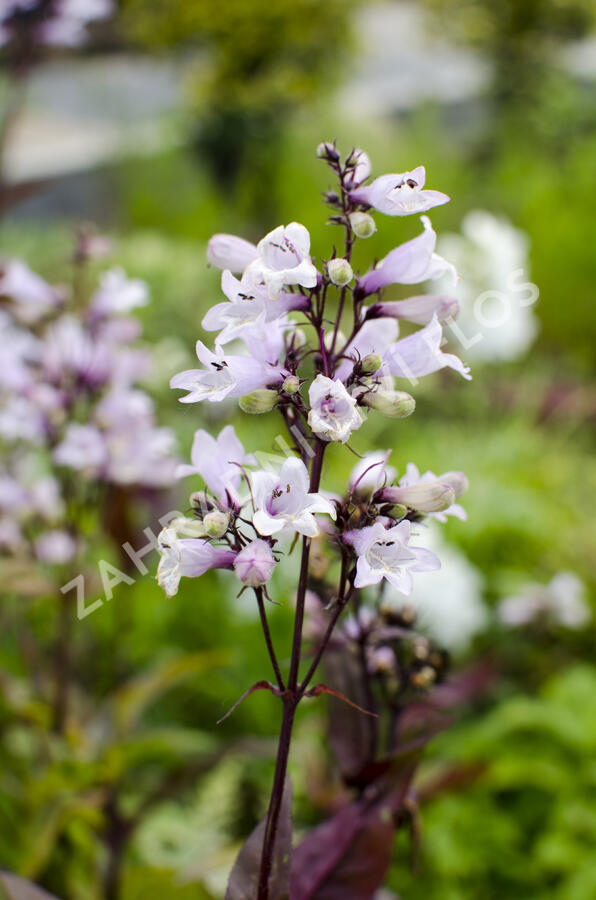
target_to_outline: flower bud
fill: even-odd
[[[466,476],[463,472],[455,471],[451,471],[441,475],[440,478],[441,482],[449,484],[453,489],[456,498],[460,497],[465,492],[466,492],[469,486],[469,482]]]
[[[386,391],[372,391],[364,394],[361,400],[365,405],[378,411],[387,416],[397,418],[407,417],[413,413],[416,405],[413,397],[406,392],[391,390]]]
[[[357,237],[362,238],[368,238],[377,231],[376,224],[372,216],[365,212],[358,211],[350,214],[349,219],[352,230]]]
[[[327,264],[327,269],[331,282],[338,286],[346,286],[353,278],[353,271],[349,261],[343,258],[333,258]]]
[[[378,354],[370,353],[363,357],[360,363],[360,371],[365,374],[373,374],[381,368],[382,363],[382,359]]]
[[[291,375],[286,377],[282,385],[284,392],[290,394],[294,394],[298,392],[300,387],[300,380],[296,375]]]
[[[258,255],[257,249],[255,245],[237,236],[228,234],[214,234],[208,243],[207,252],[207,259],[210,264],[222,269],[228,269],[235,273],[242,273],[246,268]]]
[[[329,142],[321,142],[317,147],[316,154],[317,158],[335,161],[340,160],[340,155],[334,144]]]
[[[230,522],[230,515],[224,511],[215,510],[206,514],[203,520],[204,531],[207,536],[213,538],[219,538],[223,536],[228,529]]]
[[[402,504],[393,504],[389,509],[384,508],[382,513],[390,518],[400,521],[406,516],[408,510],[406,506]]]
[[[244,412],[250,414],[261,414],[271,411],[274,407],[277,401],[278,395],[276,391],[268,389],[257,389],[251,393],[240,398],[239,403],[240,409]]]
[[[180,517],[172,519],[168,526],[173,529],[179,537],[193,538],[204,537],[206,532],[203,522],[198,519]]]
[[[276,563],[270,545],[264,540],[258,539],[253,541],[240,551],[234,561],[234,570],[240,581],[251,587],[257,587],[266,583],[270,578]]]
[[[437,481],[420,482],[410,486],[398,486],[383,488],[379,493],[378,497],[379,501],[402,504],[413,510],[425,513],[438,512],[446,509],[455,502],[455,494],[453,489],[449,484]]]

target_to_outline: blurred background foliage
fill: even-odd
[[[433,743],[419,781],[423,837],[400,834],[388,886],[404,900],[501,900],[590,900],[596,895],[596,792],[593,698],[596,685],[593,624],[577,632],[540,622],[528,629],[506,630],[495,620],[496,603],[528,581],[544,584],[560,569],[577,573],[595,606],[594,536],[596,267],[592,235],[596,172],[594,81],[561,63],[580,39],[593,40],[594,4],[559,0],[427,0],[414,6],[431,30],[478,51],[491,76],[472,99],[449,105],[429,98],[375,115],[340,98],[340,89],[363,78],[363,16],[405,5],[393,3],[240,0],[123,0],[114,19],[98,28],[95,41],[76,64],[126,55],[186,61],[176,112],[183,136],[150,154],[133,151],[89,169],[87,178],[40,180],[0,223],[1,256],[19,256],[52,282],[66,281],[75,219],[96,219],[116,240],[112,261],[150,284],[152,301],[139,315],[158,358],[148,386],[157,400],[161,421],[175,426],[185,456],[195,427],[217,428],[232,420],[247,449],[274,450],[275,424],[227,410],[179,406],[167,385],[170,375],[190,365],[204,312],[218,297],[219,274],[205,266],[205,243],[212,232],[229,230],[255,240],[280,222],[299,220],[310,228],[314,255],[328,257],[335,237],[320,200],[329,178],[313,152],[319,140],[337,137],[340,147],[365,146],[377,174],[426,164],[430,184],[453,198],[432,216],[437,233],[458,232],[466,212],[480,208],[507,219],[529,236],[529,277],[540,287],[538,338],[519,359],[475,366],[470,386],[442,374],[417,387],[417,415],[402,424],[370,419],[369,447],[392,447],[395,466],[415,459],[421,470],[463,469],[470,478],[466,523],[450,521],[445,537],[482,575],[482,601],[492,613],[487,627],[456,655],[455,665],[489,654],[499,674],[489,698]],[[113,600],[74,627],[75,712],[67,734],[54,735],[35,680],[46,676],[54,640],[55,584],[23,586],[5,577],[0,617],[0,867],[36,880],[60,897],[84,900],[157,896],[206,900],[218,897],[237,846],[263,814],[279,711],[273,697],[253,696],[220,728],[214,724],[247,685],[267,675],[258,622],[248,599],[236,600],[226,576],[210,573],[167,601],[149,576],[116,588]],[[330,774],[323,700],[303,710],[293,763],[298,831],[316,823],[332,809],[339,789]],[[418,230],[418,222],[386,220],[364,250],[379,257]],[[282,605],[270,615],[275,639],[289,649],[290,592],[287,578],[274,586]],[[328,463],[331,487],[341,487],[354,459],[336,446]],[[96,554],[119,564],[118,548],[107,537],[97,541]],[[147,512],[135,510],[133,544],[141,546]],[[408,42],[408,31],[392,33],[396,57]],[[80,209],[68,217],[62,199],[74,193]],[[97,572],[89,571],[89,600],[100,590]],[[188,483],[173,500],[185,506]],[[87,529],[100,528],[90,510]]]

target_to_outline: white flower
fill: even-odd
[[[128,312],[135,308],[146,305],[148,301],[148,285],[140,279],[130,279],[122,268],[118,267],[107,271],[101,276],[99,289],[95,293],[91,301],[91,312],[96,315],[109,315]]]
[[[258,532],[264,536],[269,536],[286,529],[291,529],[309,537],[314,537],[319,532],[313,513],[325,513],[336,519],[335,509],[331,502],[317,493],[309,493],[309,481],[307,469],[302,461],[294,457],[289,457],[283,464],[278,474],[265,471],[254,472],[251,480],[256,511],[253,517],[253,523]]]
[[[483,210],[473,210],[466,215],[462,223],[461,234],[446,234],[439,239],[440,252],[451,258],[464,277],[458,285],[458,298],[460,302],[459,327],[467,339],[466,352],[469,358],[492,362],[517,358],[523,355],[533,343],[539,328],[539,322],[531,302],[527,304],[528,290],[523,284],[530,281],[530,270],[527,235],[504,218],[498,218]],[[481,335],[481,339],[474,341],[475,335]]]
[[[404,173],[383,175],[374,180],[368,187],[360,188],[351,192],[351,199],[369,205],[388,215],[395,216],[403,216],[425,211],[431,208],[448,202],[450,198],[446,194],[433,190],[424,189],[426,175],[424,166],[419,166],[413,170]]]
[[[458,372],[467,380],[471,380],[470,369],[454,354],[446,353],[441,350],[441,345],[443,338],[441,326],[435,313],[427,326],[391,345],[384,353],[383,360],[385,371],[397,377],[403,377],[414,381],[418,378],[435,372],[445,367],[451,368]]]
[[[197,341],[196,351],[199,361],[204,365],[204,369],[187,370],[176,375],[170,380],[170,386],[190,391],[185,397],[178,398],[184,403],[200,402],[207,399],[212,402],[218,402],[228,397],[240,397],[266,385],[268,378],[268,368],[260,362],[247,356],[225,356],[222,351],[213,354],[201,341]]]
[[[283,285],[299,285],[309,288],[315,287],[317,283],[317,271],[310,258],[310,236],[308,230],[301,224],[294,222],[286,226],[280,225],[264,237],[257,246],[258,258],[250,264],[248,271],[260,282],[266,285],[270,299],[274,300],[279,297]]]
[[[326,376],[319,374],[311,385],[309,391],[309,396],[311,407],[308,417],[308,423],[313,432],[322,439],[326,441],[339,441],[345,444],[353,431],[358,429],[364,421],[357,408],[356,400],[349,394],[340,378],[334,381]]]
[[[498,617],[506,626],[515,627],[527,624],[535,619],[546,617],[558,624],[568,628],[581,628],[591,619],[591,612],[584,598],[584,586],[578,577],[570,572],[558,572],[548,585],[533,583],[525,585],[519,594],[504,598],[500,603],[498,609]]]
[[[216,439],[205,430],[199,429],[195,432],[191,452],[191,464],[181,464],[177,468],[175,477],[179,478],[198,473],[203,479],[208,489],[222,501],[229,495],[233,501],[238,501],[238,489],[242,475],[241,466],[254,464],[255,460],[254,456],[246,454],[243,446],[238,438],[232,425],[226,425]]]
[[[352,470],[350,477],[350,486],[360,491],[370,491],[375,492],[387,482],[391,482],[397,477],[397,471],[394,467],[386,465],[391,451],[386,451],[373,451],[365,455]]]
[[[189,538],[180,539],[173,527],[165,527],[158,536],[158,550],[160,554],[160,560],[157,571],[157,580],[159,584],[165,591],[168,597],[173,597],[177,592],[181,576],[198,577],[211,568],[231,568],[237,553],[228,549],[214,547],[207,541],[201,539]]]
[[[256,246],[242,238],[234,235],[220,233],[212,236],[207,246],[207,258],[209,263],[221,269],[228,270],[235,273],[242,273],[252,261],[256,259],[258,255]]]
[[[217,344],[223,345],[236,338],[243,338],[245,331],[280,317],[288,310],[302,306],[305,298],[283,292],[277,301],[270,300],[266,287],[256,282],[254,273],[247,272],[240,281],[229,271],[223,271],[221,282],[222,291],[229,301],[217,304],[208,311],[202,322],[202,326],[209,331],[222,329],[216,340]]]
[[[411,593],[413,585],[412,572],[424,572],[433,571],[440,568],[440,562],[437,556],[429,550],[409,545],[411,527],[409,522],[403,521],[386,530],[379,520],[372,525],[344,534],[344,540],[354,548],[358,556],[356,577],[354,583],[356,588],[377,584],[384,578],[399,591],[407,595]]]

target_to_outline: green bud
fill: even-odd
[[[327,269],[331,282],[338,286],[346,286],[353,278],[353,271],[349,261],[343,258],[333,258],[327,264]]]
[[[287,376],[283,383],[283,391],[289,394],[294,394],[298,392],[300,387],[300,381],[298,377],[294,375],[289,375],[291,376]]]
[[[230,515],[222,511],[216,510],[207,514],[203,520],[204,531],[207,536],[213,538],[221,538],[226,532],[230,523]]]
[[[278,395],[276,391],[268,389],[257,389],[251,393],[240,398],[239,405],[242,411],[249,414],[261,414],[271,411],[274,407],[277,401]]]
[[[360,238],[368,238],[377,231],[376,224],[372,216],[365,212],[358,211],[350,214],[349,218],[351,227],[355,235]]]
[[[394,504],[387,509],[383,510],[384,514],[395,520],[400,521],[406,516],[408,509],[405,505],[401,504]]]
[[[360,370],[365,374],[373,374],[379,370],[382,364],[382,359],[378,354],[370,353],[363,357],[360,364]]]
[[[378,411],[387,416],[395,418],[402,418],[411,415],[414,411],[416,403],[413,397],[406,392],[391,390],[387,391],[372,391],[363,395],[362,401],[365,405]]]

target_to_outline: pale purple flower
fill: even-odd
[[[176,477],[180,478],[195,474],[200,475],[208,488],[218,499],[225,501],[228,494],[234,502],[238,502],[238,489],[242,476],[241,466],[253,465],[256,461],[252,454],[246,454],[243,446],[238,438],[232,425],[226,425],[215,439],[207,431],[200,429],[195,432],[191,452],[191,464],[182,464],[177,467]]]
[[[220,233],[213,235],[209,241],[207,249],[207,261],[218,268],[240,274],[258,257],[258,250],[254,244],[234,235]]]
[[[526,585],[518,594],[503,599],[498,606],[498,616],[503,624],[513,627],[524,625],[540,618],[547,618],[564,627],[575,629],[585,626],[590,620],[592,616],[590,608],[586,602],[584,585],[573,572],[558,572],[547,585],[534,583]]]
[[[50,46],[60,46],[75,47],[81,45],[86,39],[85,25],[90,22],[106,18],[111,15],[114,9],[113,0],[54,0],[51,12],[51,17],[40,26],[37,35],[39,41]]]
[[[289,457],[283,464],[278,474],[266,471],[257,471],[251,476],[252,489],[256,511],[253,517],[253,523],[258,532],[264,536],[269,536],[285,530],[292,530],[309,537],[314,537],[319,532],[314,513],[325,513],[336,519],[335,508],[330,501],[317,493],[309,493],[309,479],[307,469],[302,461],[294,457]]]
[[[118,267],[103,273],[100,280],[100,286],[91,299],[90,310],[92,316],[106,316],[129,312],[133,309],[146,305],[148,301],[148,285],[140,279],[130,279],[122,268]]]
[[[366,454],[354,467],[351,472],[349,482],[351,487],[359,491],[376,491],[386,483],[395,480],[398,471],[393,467],[388,465],[388,460],[391,450],[386,451],[373,451]]]
[[[434,295],[430,294],[416,296],[397,301],[384,301],[375,305],[371,309],[374,314],[383,317],[392,317],[421,325],[427,325],[435,314],[441,324],[456,318],[459,312],[459,303],[456,298],[448,295]]]
[[[285,314],[269,322],[260,322],[246,329],[242,337],[244,343],[252,358],[265,365],[267,371],[272,374],[273,382],[281,381],[289,372],[279,369],[279,363],[285,351],[285,335],[294,328],[293,323],[289,322]]]
[[[42,364],[47,377],[56,384],[68,381],[70,376],[74,375],[81,379],[88,385],[96,387],[108,381],[111,370],[111,358],[108,346],[104,342],[94,340],[78,319],[71,315],[64,315],[48,327],[45,334],[42,351]]]
[[[349,439],[353,431],[357,430],[363,424],[363,418],[358,410],[356,401],[348,392],[340,379],[333,380],[319,373],[309,388],[310,410],[308,416],[308,423],[312,431],[321,439],[327,441],[338,441],[344,443]]]
[[[174,458],[175,436],[171,429],[164,427],[157,427],[147,423],[136,427],[131,424],[121,424],[118,428],[104,433],[104,437],[107,453],[107,459],[103,475],[106,480],[121,484],[132,484],[156,487],[165,487],[170,485],[174,477],[178,459]]]
[[[67,428],[63,440],[53,451],[53,457],[56,463],[78,470],[98,471],[107,463],[107,450],[104,438],[101,432],[95,425],[72,423]]]
[[[29,330],[15,326],[10,316],[0,309],[0,386],[4,387],[11,391],[24,391],[30,388],[34,377],[31,366],[38,361],[42,344]]]
[[[409,522],[403,521],[388,529],[378,520],[373,525],[345,533],[343,540],[354,548],[358,557],[356,577],[354,583],[355,587],[359,588],[377,584],[384,578],[402,593],[407,595],[411,593],[413,585],[412,573],[432,571],[440,568],[440,562],[434,553],[423,548],[409,545],[411,527]]]
[[[77,542],[68,532],[62,529],[56,529],[44,533],[35,540],[34,545],[36,555],[39,560],[47,564],[63,564],[73,559],[77,552]]]
[[[194,538],[179,538],[174,528],[168,527],[163,529],[158,537],[158,548],[160,555],[160,560],[157,572],[157,580],[169,598],[177,593],[180,577],[199,577],[211,568],[232,568],[237,551],[215,547],[207,541]]]
[[[241,550],[234,560],[234,570],[240,581],[251,587],[258,587],[269,581],[275,567],[276,561],[270,545],[261,538],[253,541]]]
[[[266,284],[269,297],[273,300],[279,299],[283,285],[300,285],[307,288],[314,288],[317,283],[317,271],[310,258],[310,236],[308,230],[301,224],[293,222],[286,226],[280,225],[264,237],[257,246],[258,258],[250,264],[249,270],[257,282]]]
[[[22,260],[14,259],[0,265],[0,295],[10,298],[14,304],[14,314],[18,319],[27,324],[33,324],[57,306],[61,301],[60,295],[38,275],[31,270]]]
[[[94,419],[103,429],[118,428],[127,428],[131,430],[153,424],[154,416],[153,402],[150,397],[143,391],[139,389],[112,389],[101,398],[94,411]]]
[[[45,436],[45,421],[42,413],[35,404],[24,396],[9,396],[4,405],[0,405],[0,437],[9,442],[21,440],[38,445],[42,443]]]
[[[0,516],[0,547],[14,552],[18,550],[23,541],[23,536],[20,528],[16,521],[12,518],[4,517]],[[1,36],[1,27],[0,34]]]
[[[191,403],[205,401],[218,402],[228,397],[239,397],[266,386],[272,376],[266,365],[248,356],[225,356],[223,352],[213,353],[201,341],[197,341],[196,348],[197,357],[205,368],[199,369],[187,370],[176,375],[170,380],[170,386],[174,389],[183,389],[189,392],[186,396],[178,399],[183,403]]]
[[[370,648],[367,657],[367,669],[372,674],[390,673],[395,671],[396,667],[396,660],[394,652],[389,646],[381,646],[374,648]]]
[[[383,366],[385,371],[392,375],[413,380],[435,372],[445,367],[449,367],[457,371],[467,380],[471,379],[470,371],[455,354],[445,353],[440,349],[442,341],[442,329],[435,314],[429,324],[422,329],[398,341],[387,349],[383,356]]]
[[[209,331],[222,329],[216,340],[218,345],[223,345],[236,338],[243,338],[246,330],[254,326],[259,326],[278,318],[288,310],[301,308],[308,302],[301,294],[292,294],[282,291],[278,300],[274,301],[270,300],[266,287],[255,282],[253,275],[249,272],[240,280],[236,279],[230,271],[223,271],[221,283],[222,290],[230,302],[224,302],[216,305],[209,310],[202,321],[202,327]]]
[[[403,216],[426,211],[433,207],[447,203],[450,199],[446,194],[433,190],[424,190],[425,178],[425,169],[422,165],[411,171],[399,174],[389,174],[378,177],[368,187],[360,187],[350,193],[351,200],[360,203],[373,207],[383,213],[393,216]]]
[[[61,491],[59,483],[56,478],[51,475],[45,475],[34,481],[29,490],[29,501],[33,510],[49,522],[57,520],[64,513],[64,502],[61,495]]]
[[[455,285],[457,278],[457,273],[454,267],[435,252],[436,234],[427,216],[420,216],[425,230],[421,234],[394,249],[373,269],[358,282],[358,289],[368,295],[392,284],[415,284],[430,280],[435,280],[448,273]]]

